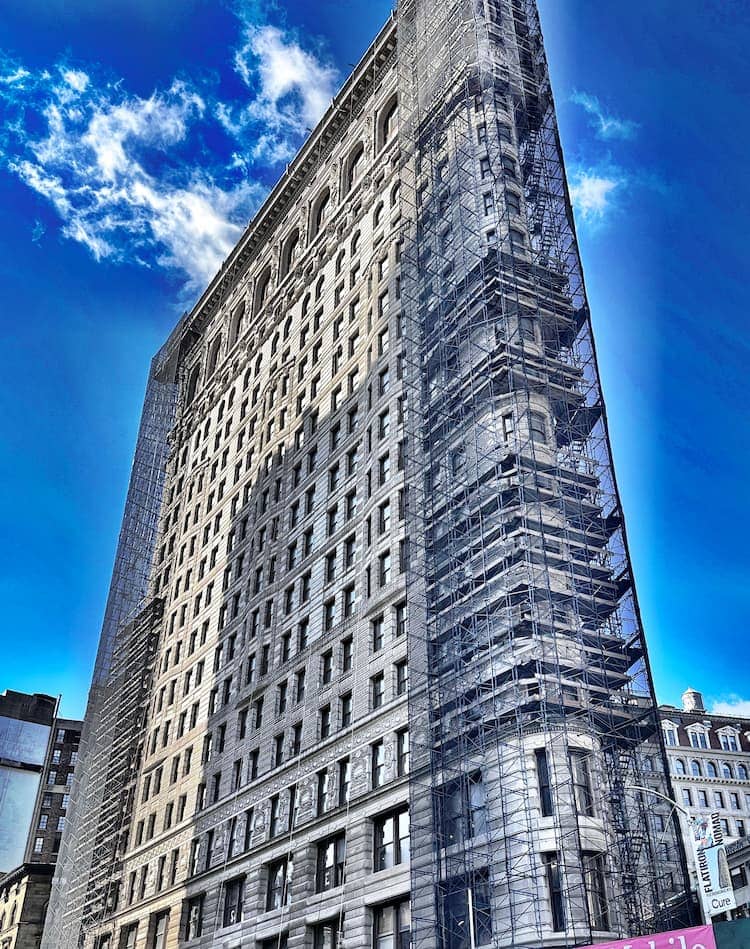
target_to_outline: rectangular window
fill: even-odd
[[[378,563],[378,572],[379,584],[381,587],[386,585],[390,582],[391,576],[391,558],[390,551],[387,551],[379,556]]]
[[[328,808],[329,778],[327,769],[320,771],[317,775],[317,816],[323,815]]]
[[[344,568],[349,569],[354,565],[355,553],[355,536],[353,534],[344,541]]]
[[[590,853],[584,852],[582,856],[586,895],[592,929],[605,931],[609,930],[609,920],[606,885],[604,855],[597,853]]]
[[[396,811],[376,818],[374,822],[374,854],[373,867],[375,872],[391,868],[409,860],[409,817],[408,808],[404,807]]]
[[[346,728],[350,726],[352,721],[352,693],[348,692],[340,696],[340,722],[341,728]]]
[[[378,788],[384,783],[385,773],[385,764],[384,743],[382,739],[372,744],[371,749],[371,782],[373,788]]]
[[[573,782],[574,798],[578,813],[585,816],[594,816],[594,805],[593,792],[589,764],[589,753],[584,751],[575,749],[570,751],[570,764]]]
[[[353,640],[350,636],[343,640],[341,645],[342,651],[342,672],[347,672],[351,671],[353,662]]]
[[[398,776],[403,776],[407,774],[409,770],[409,734],[408,729],[404,728],[396,732],[396,767]]]
[[[270,799],[269,822],[269,837],[273,838],[279,833],[280,801],[279,794],[275,794]]]
[[[321,666],[321,680],[324,685],[328,684],[332,681],[333,663],[333,654],[332,650],[328,650],[322,655]]]
[[[151,949],[166,949],[167,941],[167,935],[169,916],[169,911],[160,913],[153,918],[153,936],[150,945]]]
[[[395,605],[394,610],[394,634],[397,638],[406,632],[406,603],[400,603]]]
[[[329,737],[331,732],[331,708],[330,704],[327,704],[320,709],[319,717],[320,723],[320,738],[325,739]]]
[[[449,782],[439,790],[439,802],[442,806],[442,826],[444,835],[443,846],[449,847],[485,833],[487,814],[486,792],[480,772],[475,772]]]
[[[342,914],[334,919],[324,923],[315,926],[313,932],[313,949],[343,949],[344,943],[344,919]],[[272,949],[276,949],[275,945]]]
[[[411,943],[411,934],[410,903],[408,899],[396,903],[380,906],[373,910],[373,949],[410,949]]]
[[[317,852],[316,881],[316,892],[321,893],[343,885],[345,880],[346,854],[346,839],[344,833],[340,833],[319,844]]]
[[[550,779],[548,758],[546,750],[538,748],[535,752],[537,777],[539,789],[541,813],[543,817],[548,817],[554,814],[553,800]]]
[[[269,864],[268,870],[266,900],[266,911],[279,909],[290,904],[291,898],[291,888],[293,873],[293,862],[291,857],[284,857]]]
[[[130,926],[125,930],[121,939],[121,943],[122,949],[135,949],[138,929],[138,924],[136,923]]]
[[[295,693],[296,703],[298,704],[304,701],[305,696],[306,678],[306,674],[305,669],[300,669],[295,675]]]
[[[544,865],[552,922],[552,927],[555,932],[559,932],[565,930],[565,917],[561,871],[557,852],[542,853],[542,860]]]
[[[185,939],[190,940],[198,937],[203,934],[204,902],[204,895],[199,895],[188,900],[185,913],[186,919]]]
[[[351,765],[350,758],[346,757],[338,762],[338,802],[339,806],[343,806],[349,803],[350,795]]]
[[[407,660],[405,659],[396,663],[394,667],[395,673],[395,691],[396,695],[400,696],[406,693],[408,685],[408,669]]]
[[[355,585],[351,584],[343,589],[344,615],[345,618],[349,618],[353,615],[356,605],[356,600]]]
[[[384,688],[385,678],[384,673],[380,672],[371,678],[371,708],[374,710],[380,708],[384,702]]]
[[[476,946],[486,945],[492,943],[492,926],[489,879],[487,869],[481,869],[461,878],[449,880],[441,902],[442,925],[451,933],[450,949],[472,949]]]
[[[384,618],[382,614],[371,621],[371,631],[372,651],[377,652],[383,648],[384,640]]]

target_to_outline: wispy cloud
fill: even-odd
[[[317,123],[325,111],[338,86],[339,77],[334,67],[322,62],[313,54],[304,50],[295,38],[270,25],[259,26],[245,22],[242,45],[234,54],[234,69],[254,96],[249,103],[237,108],[222,104],[218,114],[226,129],[235,136],[241,136],[253,129],[261,130],[251,146],[254,158],[275,161],[285,161],[296,151],[301,137]]]
[[[711,713],[721,715],[742,718],[750,718],[750,699],[744,699],[737,695],[733,694],[722,700],[715,701],[711,708]]]
[[[319,119],[335,89],[336,72],[302,47],[298,39],[271,25],[254,25],[243,19],[236,52],[227,51],[227,64],[241,75],[249,94],[241,104],[217,100],[211,88],[179,80],[145,98],[127,93],[122,82],[102,77],[95,68],[85,69],[64,63],[34,72],[0,54],[0,164],[49,203],[61,220],[63,235],[86,246],[94,258],[164,267],[187,275],[191,291],[199,288],[211,278],[263,197],[270,170],[293,155],[309,127]],[[211,152],[202,145],[208,137],[218,146]],[[35,241],[44,233],[35,228]]]
[[[593,167],[578,167],[571,170],[569,177],[569,188],[571,200],[579,221],[588,224],[601,224],[616,208],[619,195],[627,181],[625,174],[616,170]]]
[[[606,141],[631,139],[636,135],[639,125],[633,121],[608,114],[597,97],[584,92],[576,91],[570,97],[572,102],[582,107],[589,116],[598,138]]]

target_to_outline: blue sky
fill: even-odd
[[[0,380],[0,494],[3,669],[0,687],[63,693],[66,714],[82,714],[99,633],[149,360],[182,311],[190,306],[342,80],[391,12],[380,0],[291,0],[286,4],[205,0],[4,0],[0,34],[0,275],[5,360]],[[750,713],[747,673],[749,444],[744,385],[749,361],[743,232],[749,209],[746,51],[750,43],[750,15],[741,0],[643,0],[621,5],[592,0],[539,0],[577,218],[618,473],[659,698],[675,703],[688,684],[703,690],[711,704]]]

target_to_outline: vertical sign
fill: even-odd
[[[698,888],[706,919],[735,909],[736,905],[719,816],[716,812],[708,816],[693,817],[691,821],[691,837],[698,880]]]

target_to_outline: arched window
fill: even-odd
[[[282,278],[288,274],[299,254],[300,248],[300,242],[299,231],[296,227],[287,238],[282,248],[280,276]]]
[[[377,125],[377,146],[378,150],[382,148],[391,141],[396,132],[398,123],[398,100],[395,95],[391,100],[388,101],[380,113]]]
[[[738,779],[744,781],[748,780],[748,771],[745,765],[741,764],[737,764],[737,775]]]
[[[315,298],[316,302],[320,300],[322,296],[325,278],[323,274],[319,279],[316,285],[315,292]]]
[[[358,252],[360,239],[360,232],[356,231],[353,236],[351,242],[351,255],[352,257]]]
[[[271,276],[271,267],[267,266],[263,272],[259,276],[256,281],[253,310],[254,315],[258,313],[265,303],[267,299],[270,286]]]
[[[213,376],[218,364],[221,345],[221,335],[219,334],[212,342],[209,348],[206,371],[206,379],[208,380]]]
[[[232,347],[242,334],[244,327],[245,301],[243,300],[236,306],[231,315],[229,331],[229,346]]]
[[[255,363],[254,374],[257,378],[260,372],[262,361],[262,353],[259,353]]]
[[[311,241],[316,237],[324,225],[330,209],[330,190],[327,186],[316,199],[312,206],[310,236]]]
[[[373,225],[376,229],[382,222],[383,216],[384,206],[381,201],[376,207],[373,217]]]
[[[200,365],[196,365],[190,372],[187,382],[185,401],[185,406],[189,406],[195,398],[200,372]]]
[[[277,353],[279,340],[279,335],[278,330],[274,335],[272,340],[271,355],[273,356]]]
[[[717,778],[718,776],[717,770],[715,764],[709,761],[706,765],[706,773],[707,777],[712,778]]]
[[[400,194],[400,181],[397,181],[391,190],[390,197],[390,204],[391,208],[395,207],[398,202]]]
[[[288,340],[290,333],[293,319],[290,315],[285,322],[283,330],[283,339],[284,341]]]
[[[722,768],[722,774],[724,778],[729,779],[733,779],[733,771],[731,766],[728,762],[724,761],[721,766]]]
[[[701,777],[701,769],[699,761],[693,760],[691,763],[691,772],[693,776],[697,777]]]
[[[342,249],[337,256],[335,266],[335,272],[338,277],[342,272],[346,253],[344,249]]]
[[[675,771],[676,774],[682,776],[686,774],[686,769],[684,761],[681,759],[676,759],[674,763]]]
[[[364,162],[364,146],[360,142],[350,153],[345,165],[344,178],[344,191],[347,195],[359,180]]]

